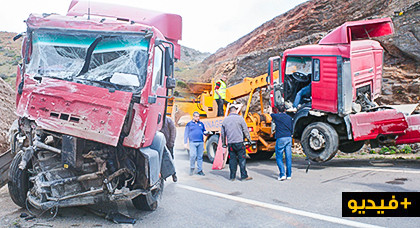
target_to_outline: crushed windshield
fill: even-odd
[[[149,41],[143,35],[121,34],[111,36],[104,34],[81,32],[70,32],[37,30],[33,32],[32,39],[33,43],[31,59],[27,69],[27,73],[35,76],[50,77],[87,84],[98,82],[101,86],[118,88],[127,91],[137,91],[144,86],[146,79],[146,72],[148,60],[147,52]]]

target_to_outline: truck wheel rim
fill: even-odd
[[[320,131],[316,129],[312,129],[310,133],[309,142],[310,147],[314,150],[320,150],[324,148],[325,148],[325,136]]]

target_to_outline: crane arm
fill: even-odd
[[[237,84],[229,87],[226,90],[226,96],[227,100],[234,100],[248,95],[254,90],[265,87],[269,84],[267,81],[267,73],[262,75],[252,78],[247,77],[243,79],[243,82]],[[274,71],[273,76],[274,80],[278,78],[280,76],[279,75],[278,71]]]

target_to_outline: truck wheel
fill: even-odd
[[[23,152],[18,152],[14,157],[10,166],[8,179],[8,186],[9,194],[11,197],[13,202],[20,207],[25,208],[26,203],[27,193],[32,184],[29,181],[28,167],[31,168],[31,163],[28,163],[27,167],[23,170],[19,169],[19,165],[22,159]]]
[[[353,141],[346,141],[342,143],[339,145],[339,149],[341,152],[348,153],[353,153],[359,151],[364,145],[365,141],[355,141],[351,140]]]
[[[145,195],[140,195],[131,200],[135,208],[139,210],[152,211],[156,210],[158,206],[158,201],[163,191],[164,185],[163,179],[160,179],[157,188],[151,191],[150,191]]]
[[[211,137],[207,140],[206,145],[207,156],[210,162],[213,163],[216,153],[218,145],[219,139],[219,135],[215,134],[216,135],[209,136]]]
[[[316,122],[307,126],[304,130],[302,134],[301,142],[303,150],[307,157],[311,160],[317,162],[324,162],[329,160],[333,158],[337,152],[339,140],[338,135],[334,128],[330,125],[326,123],[320,122]]]
[[[258,153],[251,154],[247,154],[252,158],[250,159],[257,160],[267,160],[271,158],[273,156],[274,152],[260,151],[256,152]]]

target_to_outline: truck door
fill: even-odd
[[[338,92],[337,89],[338,81],[337,83],[338,73],[337,56],[314,56],[313,59],[313,66],[312,89],[312,109],[336,113],[337,111]]]
[[[149,95],[148,102],[150,106],[149,113],[147,118],[151,120],[147,122],[154,125],[146,127],[146,137],[149,136],[153,137],[155,131],[160,129],[165,113],[166,96],[167,92],[164,86],[165,71],[164,64],[164,48],[160,45],[154,47],[154,54],[153,67],[152,82]]]
[[[284,105],[283,81],[279,74],[280,74],[281,70],[281,57],[279,56],[275,56],[277,57],[273,57],[269,58],[268,64],[267,79],[267,84],[271,86],[269,86],[270,92],[270,106],[273,107],[277,107],[277,108],[283,105]],[[275,79],[278,78],[277,80]]]

